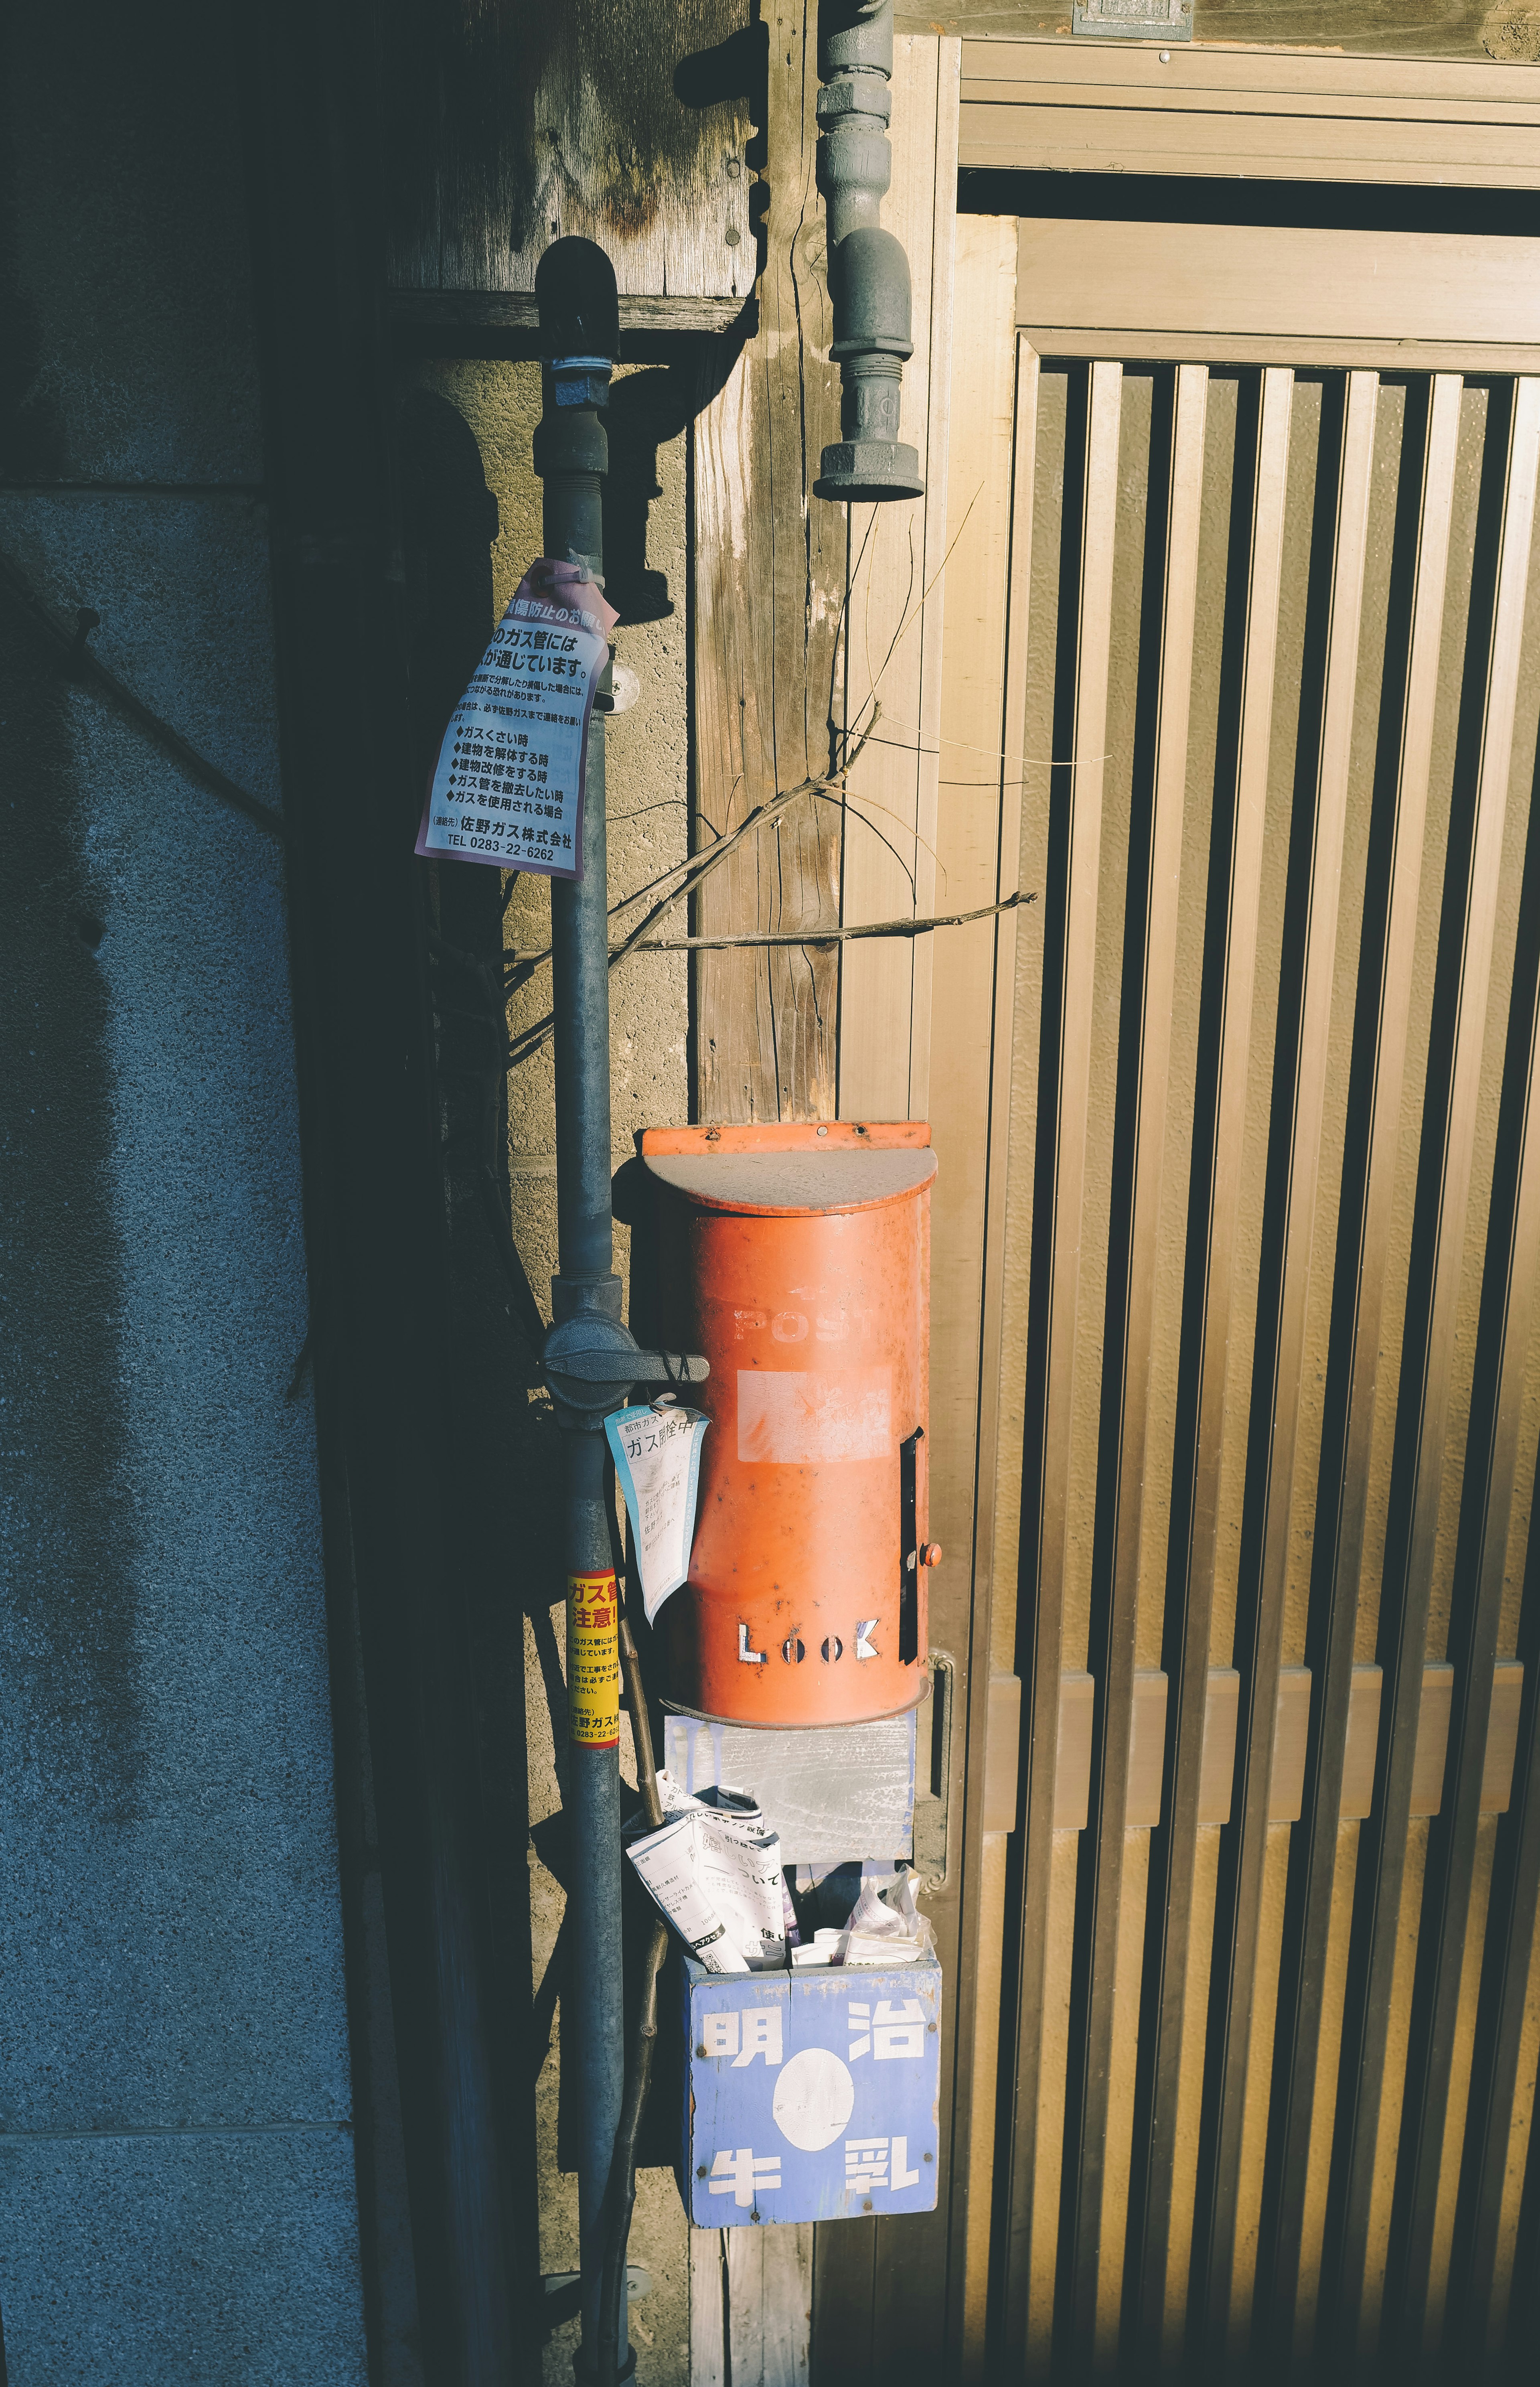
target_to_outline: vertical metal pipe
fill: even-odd
[[[604,722],[596,711],[589,726],[582,833],[583,878],[551,881],[558,1220],[560,1282],[569,1286],[613,1283],[618,1316],[619,1280],[612,1276],[611,1106],[608,976]],[[553,514],[560,511],[550,477],[546,481],[546,541],[548,552],[564,559],[567,549],[553,543]]]
[[[558,1180],[559,1273],[553,1283],[553,1316],[558,1324],[587,1310],[619,1320],[621,1285],[612,1269],[607,901],[603,719],[597,712],[590,724],[582,832],[582,877],[551,880]],[[563,2060],[576,2071],[582,2325],[576,2375],[593,2387],[614,2387],[597,2374],[604,2204],[625,2090],[618,1749],[569,1746],[569,1909],[573,1924],[573,1966],[563,1995]],[[543,478],[544,542],[548,558],[579,562],[595,579],[602,575],[601,480],[609,460],[602,420],[616,338],[615,283],[610,263],[593,243],[566,239],[545,253],[536,280],[547,365],[547,406],[535,442],[535,467]],[[601,1416],[560,1408],[568,1466],[563,1540],[568,1575],[602,1573],[612,1563]],[[629,2374],[624,2297],[619,2324],[617,2377]]]
[[[594,2357],[599,2343],[604,2203],[625,2086],[621,1935],[620,1790],[617,1750],[569,1745],[569,1897],[574,1927],[570,1975],[563,1994],[562,2059],[578,2066],[578,2169],[582,2319],[579,2378],[595,2381]],[[564,1524],[568,1572],[600,1573],[612,1564],[602,1432],[573,1431],[566,1435],[567,1487]],[[624,2367],[626,2350],[625,2297],[619,2321],[619,2354]]]

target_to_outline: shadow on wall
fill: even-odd
[[[0,1575],[9,1587],[0,1640],[9,1699],[10,1797],[83,1801],[101,1830],[122,1831],[138,1818],[144,1725],[135,1573],[139,1538],[132,1491],[122,1320],[122,1250],[117,1200],[109,1003],[99,951],[114,917],[109,893],[89,858],[92,820],[70,722],[69,683],[8,606],[0,606],[0,707],[14,781],[29,789],[29,803],[6,807],[14,846],[0,871],[0,942],[6,954],[4,1044],[13,1100],[0,1168],[6,1261],[7,1497],[0,1507]]]
[[[514,2155],[510,2201],[517,2268],[530,2282],[538,2275],[538,2205],[534,2088],[538,2066],[524,2060],[542,2026],[532,1994],[533,1960],[528,1866],[500,1863],[497,1851],[523,1849],[528,1833],[524,1611],[555,1653],[549,1611],[559,1586],[558,1521],[538,1490],[560,1466],[549,1407],[536,1399],[541,1315],[511,1240],[506,1168],[505,1032],[500,1001],[503,876],[491,868],[430,869],[430,982],[434,994],[449,1363],[446,1415],[422,1419],[425,1461],[445,1471],[448,1575],[461,1590],[469,1647],[482,1835],[474,1866],[486,1888],[486,1917],[499,2012],[506,2026],[490,2034],[503,2143]],[[414,773],[423,787],[447,719],[485,648],[494,613],[492,550],[499,514],[474,436],[455,406],[420,387],[405,395],[397,425],[410,637],[410,726]]]
[[[446,720],[487,643],[493,607],[492,548],[499,528],[497,496],[486,485],[481,454],[473,435],[455,406],[431,391],[414,388],[404,399],[398,423],[402,512],[410,620],[413,733],[422,769],[429,767]]]
[[[604,492],[603,526],[607,597],[626,625],[655,622],[671,616],[675,610],[664,574],[647,568],[649,507],[663,494],[657,471],[657,449],[680,435],[693,412],[694,376],[671,365],[627,375],[613,382],[607,416],[611,467]]]

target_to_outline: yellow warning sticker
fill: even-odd
[[[618,1745],[620,1688],[616,1574],[612,1571],[603,1573],[568,1576],[568,1653],[567,1680],[570,1742],[582,1747],[603,1748]]]

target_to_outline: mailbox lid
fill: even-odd
[[[711,2228],[929,2211],[937,2205],[941,1973],[934,1957],[902,1965],[712,1976],[688,1958],[681,1959],[679,2026],[687,2031],[681,2184],[693,2223]]]
[[[640,1139],[642,1163],[653,1178],[701,1208],[764,1217],[810,1218],[871,1209],[910,1198],[930,1182],[938,1168],[926,1122],[832,1122],[818,1126],[776,1122],[735,1128],[707,1127],[644,1130]]]

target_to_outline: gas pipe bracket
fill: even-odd
[[[545,1338],[541,1370],[556,1405],[561,1424],[594,1428],[638,1385],[682,1386],[705,1381],[711,1367],[705,1356],[641,1348],[624,1323],[591,1309],[584,1309],[554,1325]]]

